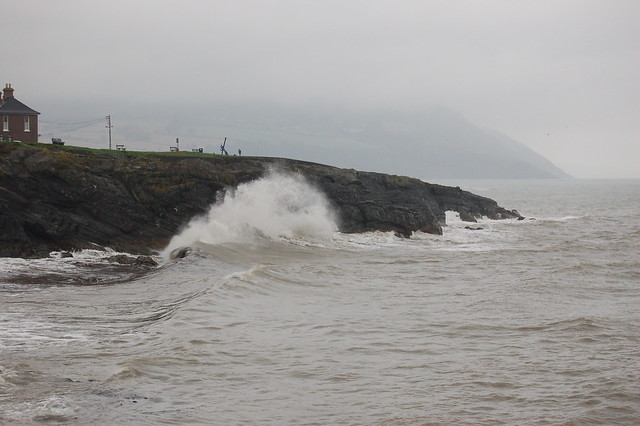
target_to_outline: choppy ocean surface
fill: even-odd
[[[451,213],[443,236],[420,234],[404,240],[387,233],[337,234],[332,215],[320,196],[299,180],[277,176],[237,189],[205,217],[191,223],[158,258],[160,267],[146,272],[107,262],[108,253],[89,251],[37,260],[0,259],[0,424],[64,423],[77,424],[365,424],[382,425],[449,424],[640,424],[640,181],[470,181],[446,182],[494,199],[503,207],[517,209],[528,220],[464,222]],[[187,245],[194,249],[185,257],[170,261],[168,252]]]

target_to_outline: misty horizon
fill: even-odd
[[[47,3],[28,0],[7,7],[2,14],[6,33],[18,35],[7,45],[1,80],[14,86],[16,98],[40,112],[42,122],[84,122],[111,114],[118,143],[144,146],[155,131],[150,132],[151,120],[178,125],[194,120],[215,122],[220,116],[241,117],[242,110],[263,111],[263,121],[285,109],[298,116],[333,111],[337,121],[361,114],[372,116],[374,111],[411,117],[419,124],[422,115],[435,107],[457,112],[476,127],[494,129],[534,151],[573,177],[640,178],[639,112],[640,30],[635,22],[640,4],[633,1],[563,1],[550,4],[536,3],[412,1],[394,2],[384,0],[310,3],[287,0],[159,3],[150,1],[91,4],[76,0]],[[187,140],[188,134],[166,135]],[[216,133],[211,139],[235,136]]]
[[[241,151],[243,155],[291,158],[327,164],[339,167],[411,176],[423,179],[472,178],[534,178],[567,177],[567,174],[527,147],[495,130],[476,126],[468,121],[460,114],[445,108],[431,108],[420,113],[392,110],[348,111],[316,106],[305,109],[230,106],[226,104],[199,108],[201,114],[163,116],[150,108],[138,112],[135,118],[119,119],[111,113],[113,144],[125,144],[128,150],[149,151],[167,151],[179,141],[180,150],[202,149],[206,153],[220,153],[219,145],[225,141],[228,154],[237,155]],[[85,122],[57,124],[46,120],[41,126],[41,140],[46,143],[53,137],[64,139],[67,144],[101,148],[109,147],[104,117]]]

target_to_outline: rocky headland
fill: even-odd
[[[350,233],[379,230],[393,232],[409,237],[414,230],[441,235],[447,210],[458,211],[464,220],[471,221],[484,216],[494,219],[521,218],[516,211],[504,209],[494,201],[457,188],[427,183],[414,178],[344,169],[313,163],[280,158],[228,156],[193,153],[158,153],[99,150],[44,144],[26,144],[0,141],[0,257],[44,257],[52,251],[102,247],[138,254],[149,254],[162,249],[176,232],[193,217],[205,213],[224,190],[261,177],[274,166],[286,173],[298,173],[324,192],[337,212],[339,231]]]

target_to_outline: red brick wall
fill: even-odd
[[[4,116],[0,116],[0,135],[4,138],[10,137],[14,140],[24,142],[38,142],[38,116],[28,116],[30,121],[30,131],[26,132],[24,130],[24,115],[8,115],[9,121],[9,132],[4,131]]]

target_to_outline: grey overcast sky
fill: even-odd
[[[320,104],[358,109],[375,107],[415,109],[441,104],[461,113],[476,125],[494,128],[520,141],[576,177],[640,177],[640,1],[636,0],[316,0],[123,0],[97,1],[75,0],[0,0],[2,29],[2,60],[0,64],[0,83],[12,83],[17,98],[46,115],[38,105],[57,98],[66,104],[100,99],[130,104],[150,102],[170,108],[210,100],[246,103],[276,103],[290,106]]]

